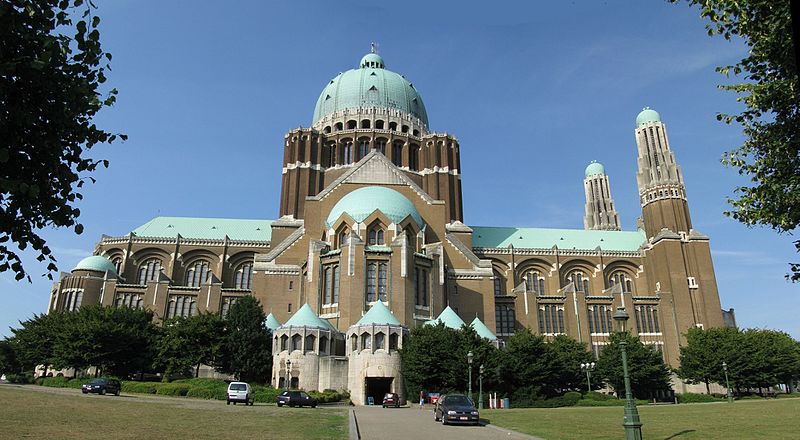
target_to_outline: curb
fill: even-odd
[[[349,440],[361,440],[361,437],[359,429],[357,420],[354,409],[350,409],[349,426]]]

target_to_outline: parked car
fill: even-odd
[[[234,404],[239,403],[244,403],[251,406],[253,405],[254,399],[252,389],[248,383],[242,382],[232,382],[228,385],[226,402],[229,406],[232,401]]]
[[[287,390],[278,395],[276,398],[277,405],[280,407],[287,405],[291,407],[296,407],[309,406],[313,408],[317,407],[317,400],[302,391],[289,391]]]
[[[430,403],[434,405],[435,405],[440,397],[441,394],[439,393],[428,393],[428,396],[427,394]]]
[[[104,395],[107,393],[119,396],[121,389],[121,382],[115,379],[97,378],[98,379],[93,379],[87,383],[82,385],[81,389],[83,394],[94,393]]]
[[[443,425],[451,423],[479,424],[480,419],[479,414],[473,403],[468,397],[458,394],[444,395],[439,398],[434,411],[434,417],[435,421],[441,421]]]
[[[386,393],[383,399],[382,405],[384,408],[389,407],[394,407],[396,408],[400,406],[400,400],[398,394],[394,393]]]

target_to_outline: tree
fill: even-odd
[[[580,368],[580,364],[593,361],[593,356],[588,350],[587,345],[565,335],[557,335],[552,341],[547,344],[553,359],[554,365],[552,382],[554,387],[560,394],[569,391],[580,391],[584,388],[585,382],[585,375]]]
[[[543,336],[534,334],[527,328],[523,328],[508,339],[504,349],[500,351],[499,356],[498,379],[505,394],[521,404],[544,397],[556,395],[558,391],[553,380],[555,373],[555,362],[552,350],[550,350]]]
[[[99,143],[111,143],[126,136],[112,134],[97,127],[91,120],[101,109],[115,102],[117,90],[102,91],[112,54],[102,51],[98,26],[101,18],[94,14],[92,3],[84,4],[84,0],[6,0],[0,3],[0,136],[0,272],[13,270],[17,280],[30,277],[24,269],[20,255],[10,247],[12,241],[21,251],[30,247],[38,254],[37,261],[48,261],[48,277],[52,279],[52,272],[57,270],[55,257],[37,230],[47,227],[72,227],[79,235],[84,227],[76,221],[81,211],[74,204],[83,197],[78,191],[98,166],[108,167],[108,161],[88,158],[87,151]]]
[[[638,338],[627,333],[621,334],[613,332],[609,338],[609,343],[603,348],[597,362],[597,374],[616,390],[618,395],[624,393],[624,377],[622,363],[620,342],[624,340],[628,343],[626,348],[632,392],[638,398],[650,398],[654,392],[670,389],[670,373],[662,358],[661,354],[652,347],[644,345]]]
[[[797,342],[785,333],[773,330],[755,329],[748,329],[741,332],[733,351],[725,355],[730,357],[728,362],[731,385],[737,389],[757,389],[768,388],[781,383],[789,384],[800,377],[800,353]]]
[[[436,325],[424,325],[411,330],[409,336],[400,351],[403,374],[407,391],[409,396],[416,396],[421,391],[450,392],[461,392],[466,389],[466,352],[464,348],[464,338],[460,331],[449,328],[440,323]]]
[[[724,155],[722,163],[738,169],[739,173],[750,178],[752,185],[735,188],[738,198],[729,199],[734,210],[725,213],[746,225],[766,225],[782,233],[791,233],[800,223],[800,129],[800,106],[797,61],[798,48],[792,44],[792,20],[789,0],[686,0],[691,6],[699,5],[702,16],[710,21],[706,26],[709,36],[720,35],[729,40],[737,36],[742,38],[749,48],[747,56],[733,66],[718,67],[717,71],[728,77],[731,73],[744,77],[745,83],[718,86],[722,89],[738,94],[737,101],[744,103],[745,108],[739,115],[719,114],[716,118],[728,124],[735,122],[742,126],[745,142]],[[788,278],[795,282],[800,281],[800,263],[791,263]],[[800,253],[800,239],[793,243]]]
[[[738,329],[730,328],[713,328],[706,330],[698,328],[690,328],[686,335],[686,344],[680,347],[680,368],[676,371],[679,377],[689,383],[704,383],[706,387],[706,392],[710,394],[710,382],[724,383],[724,371],[721,363],[726,362],[731,353],[735,353],[740,340],[740,333]]]
[[[232,374],[241,380],[265,383],[270,376],[272,364],[272,348],[271,333],[264,323],[266,317],[259,301],[251,296],[244,296],[231,306],[225,321],[225,334],[222,340],[218,354],[213,364],[223,373]]]
[[[17,342],[15,338],[6,338],[0,342],[0,375],[7,374],[16,374],[22,372],[22,367],[17,357]]]
[[[20,323],[20,328],[11,330],[14,335],[15,356],[22,370],[32,371],[39,365],[44,365],[44,376],[49,366],[56,363],[57,336],[64,331],[67,316],[59,311],[48,314],[35,315],[30,319]]]
[[[212,313],[201,313],[201,314],[186,318],[178,318],[165,322],[162,331],[157,339],[155,348],[157,353],[156,362],[159,367],[164,369],[164,380],[169,381],[172,376],[186,374],[189,370],[194,369],[195,378],[199,375],[199,368],[201,364],[211,365],[220,347],[224,334],[224,322],[220,315]]]

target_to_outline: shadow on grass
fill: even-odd
[[[665,438],[664,440],[670,440],[685,434],[696,432],[696,430],[692,429],[688,429],[690,430],[684,430],[676,433],[670,436]]]

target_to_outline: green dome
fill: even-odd
[[[375,211],[379,210],[397,225],[410,215],[419,227],[423,225],[422,219],[416,208],[407,198],[397,191],[386,187],[378,186],[370,186],[357,189],[347,194],[334,205],[327,218],[326,223],[329,228],[345,212],[357,222],[362,222]]]
[[[448,305],[440,314],[435,320],[426,321],[425,325],[436,325],[442,323],[446,327],[454,329],[460,329],[465,323],[452,308]]]
[[[476,316],[474,320],[469,324],[476,332],[480,337],[493,341],[497,339],[497,338],[481,320]]]
[[[327,330],[335,330],[331,324],[326,320],[319,318],[313,311],[307,303],[306,303],[292,315],[287,322],[280,326],[280,328],[297,327],[312,327],[321,328]]]
[[[593,160],[585,169],[585,176],[588,177],[596,175],[603,175],[605,174],[603,165]]]
[[[650,123],[657,122],[661,122],[660,116],[658,112],[649,108],[650,107],[645,107],[637,116],[636,120],[636,124],[637,128]]]
[[[357,326],[374,324],[383,325],[401,325],[400,321],[395,317],[383,302],[377,301],[370,309],[355,325]]]
[[[320,95],[316,104],[312,124],[316,124],[322,118],[340,110],[363,107],[379,107],[399,110],[417,117],[427,126],[428,122],[426,110],[421,97],[413,85],[399,74],[385,69],[383,59],[375,53],[369,53],[362,58],[359,69],[352,69],[338,75],[327,84]]]
[[[273,332],[281,326],[280,322],[276,319],[272,313],[269,313],[265,320],[265,326]]]
[[[87,270],[101,272],[110,272],[115,275],[117,275],[115,265],[106,258],[102,256],[91,256],[83,259],[77,264],[73,270]]]

